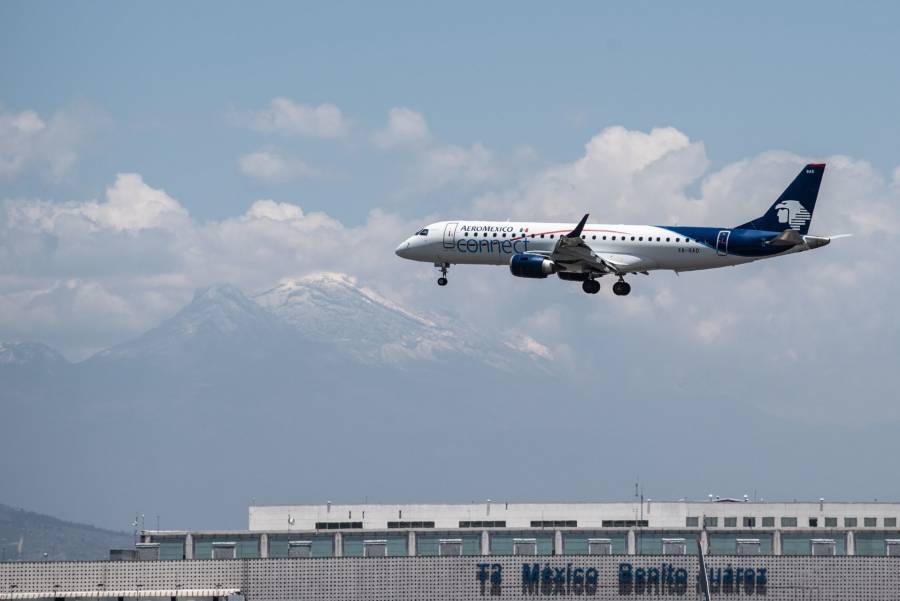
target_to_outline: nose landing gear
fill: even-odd
[[[600,289],[600,283],[594,279],[586,279],[582,284],[583,292],[590,294],[597,294]]]
[[[447,274],[450,264],[448,263],[435,263],[435,266],[440,268],[442,276],[438,278],[437,282],[439,286],[446,286],[448,283]]]
[[[627,296],[631,290],[631,286],[620,276],[620,280],[613,285],[613,291],[615,295],[622,296]]]

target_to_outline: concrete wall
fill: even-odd
[[[562,577],[562,583],[541,584],[540,577],[533,588],[523,588],[523,557],[494,556],[490,557],[427,557],[213,560],[205,561],[49,562],[0,564],[0,600],[11,591],[21,593],[60,590],[96,590],[100,583],[107,589],[239,588],[250,601],[365,600],[497,599],[529,599],[545,596],[604,599],[696,598],[697,561],[695,557],[561,556],[533,557],[527,566],[549,567],[551,578]],[[763,597],[769,600],[875,601],[897,599],[900,591],[900,559],[864,557],[731,557],[710,557],[708,563],[719,583],[717,592],[733,597]],[[661,586],[636,585],[634,578],[620,585],[618,574],[626,562],[633,577],[641,567],[643,574],[661,574]],[[598,577],[596,588],[575,582],[574,569],[596,569]],[[723,571],[729,567],[741,576],[740,585],[722,585]],[[744,575],[752,568],[752,584]],[[684,577],[679,586],[677,580],[680,569]],[[493,574],[502,576],[492,582]]]
[[[286,530],[290,527],[300,530],[313,530],[317,522],[362,522],[364,529],[385,529],[389,521],[433,521],[436,528],[458,528],[460,521],[503,520],[508,528],[528,528],[534,520],[577,520],[579,528],[602,528],[604,521],[627,521],[646,520],[652,528],[685,528],[687,517],[716,518],[721,528],[726,518],[737,518],[737,527],[742,527],[742,517],[756,517],[756,527],[762,527],[762,517],[774,518],[774,527],[781,527],[781,517],[796,518],[798,527],[808,527],[810,518],[818,519],[818,527],[825,527],[825,517],[837,519],[837,527],[844,528],[844,518],[857,518],[857,528],[863,528],[865,517],[876,518],[877,527],[885,527],[885,518],[897,520],[900,516],[900,503],[840,503],[816,502],[786,503],[764,502],[663,502],[645,501],[617,503],[514,503],[492,502],[461,504],[377,505],[370,504],[348,505],[328,504],[318,505],[254,506],[249,507],[249,529],[256,531]]]

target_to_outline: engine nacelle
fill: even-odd
[[[510,270],[513,275],[518,277],[533,278],[545,278],[549,275],[557,272],[557,266],[550,260],[538,255],[524,254],[517,254],[512,257],[510,264]]]

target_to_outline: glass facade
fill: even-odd
[[[563,554],[568,555],[586,555],[590,554],[589,543],[589,539],[609,539],[611,546],[611,554],[616,555],[623,555],[627,554],[627,533],[620,531],[580,531],[576,532],[563,532]]]
[[[330,557],[334,556],[333,535],[318,535],[296,534],[294,535],[270,535],[268,551],[269,557],[276,558],[286,558],[290,556],[290,541],[310,541],[310,557]]]
[[[365,550],[364,545],[365,541],[372,541],[377,540],[385,542],[385,552],[387,556],[403,556],[408,555],[408,537],[406,533],[372,532],[364,534],[343,534],[343,555],[350,557],[361,557],[365,556]]]
[[[650,555],[662,555],[664,550],[663,547],[663,539],[672,539],[683,538],[685,542],[685,553],[691,555],[696,555],[697,551],[697,532],[671,531],[664,532],[656,531],[651,532],[645,531],[635,531],[635,546],[637,554]]]
[[[888,553],[888,541],[895,541],[900,537],[900,533],[896,532],[856,532],[854,540],[855,544],[855,554],[863,556],[886,556]]]
[[[260,556],[259,549],[259,539],[255,537],[224,535],[220,537],[198,537],[194,539],[194,559],[209,559],[213,558],[213,543],[224,543],[229,542],[234,543],[234,558],[239,559],[244,559],[257,558]]]
[[[441,540],[457,540],[461,541],[461,555],[481,555],[481,535],[478,533],[454,531],[454,532],[416,533],[416,554],[422,556],[437,556],[441,554]]]
[[[765,555],[771,555],[773,552],[773,534],[765,532],[754,531],[750,532],[730,532],[726,533],[718,532],[708,532],[709,555],[734,555],[738,554],[738,540],[754,539],[759,541],[759,549],[758,554]],[[749,544],[745,547],[749,548]]]
[[[542,531],[526,531],[524,532],[501,532],[491,533],[490,538],[490,553],[497,555],[514,555],[514,539],[534,539],[536,544],[536,555],[552,555],[554,552],[554,533]]]
[[[841,532],[836,532],[830,533],[819,530],[815,533],[782,533],[781,539],[782,555],[812,555],[813,549],[813,540],[826,538],[835,540],[835,555],[846,555],[845,533]]]

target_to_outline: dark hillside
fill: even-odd
[[[0,559],[8,561],[20,561],[41,560],[46,552],[48,560],[83,560],[106,559],[110,548],[132,548],[134,543],[132,534],[101,529],[88,525],[64,521],[56,518],[0,504]]]

